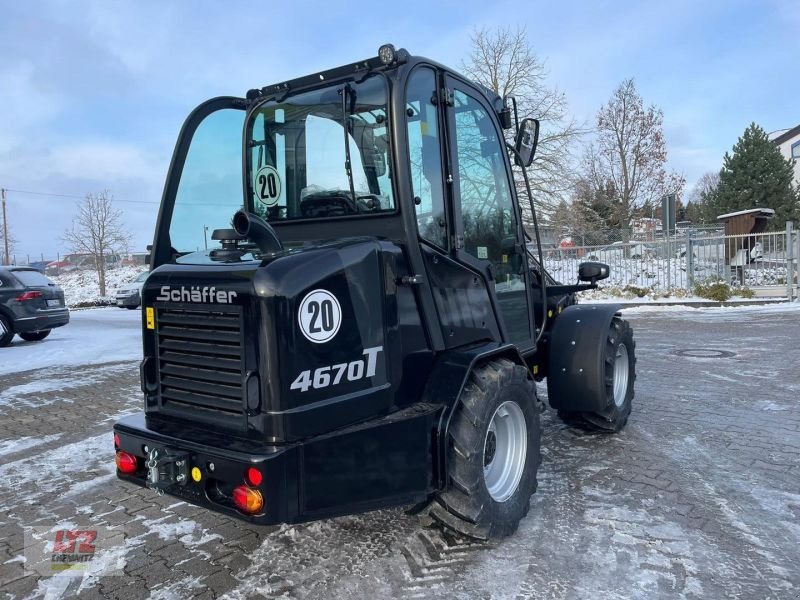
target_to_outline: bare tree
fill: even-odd
[[[585,156],[586,173],[596,189],[609,189],[609,183],[615,191],[613,201],[613,210],[622,226],[626,228],[634,211],[638,207],[657,205],[664,194],[673,193],[680,195],[685,182],[682,176],[666,172],[667,152],[663,132],[663,112],[654,105],[645,108],[643,100],[637,91],[633,79],[627,79],[614,91],[610,100],[597,114],[597,131],[595,141],[588,146]]]
[[[2,223],[0,223],[0,264],[5,264],[5,244],[4,233]],[[12,261],[15,243],[15,239],[12,232],[10,228],[8,228],[8,251],[9,263]]]
[[[106,190],[98,194],[87,194],[86,199],[78,205],[78,215],[74,218],[70,229],[65,230],[63,238],[74,253],[90,255],[97,273],[101,297],[106,295],[106,279],[107,261],[109,257],[126,251],[130,242],[130,235],[125,228],[122,219],[122,212],[113,206],[113,196]]]
[[[537,154],[529,173],[535,199],[548,215],[566,198],[574,183],[575,165],[572,153],[576,140],[583,131],[568,114],[568,105],[564,93],[547,85],[547,72],[544,61],[538,57],[528,41],[526,30],[519,27],[514,30],[508,28],[488,29],[476,29],[471,36],[471,52],[461,66],[466,75],[476,82],[490,89],[501,97],[512,96],[516,98],[520,119],[529,117],[540,119],[541,129]],[[523,202],[523,213],[526,221],[531,218]]]

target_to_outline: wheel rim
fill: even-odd
[[[497,408],[491,419],[484,443],[484,480],[490,496],[497,502],[504,502],[514,494],[524,471],[527,451],[527,429],[525,417],[519,405],[512,401],[506,401]]]
[[[628,352],[625,344],[620,344],[617,348],[614,364],[614,375],[613,388],[614,402],[617,407],[623,406],[627,395],[628,382],[629,378],[629,363]]]
[[[7,330],[4,319],[0,318],[0,337],[1,337],[5,336],[8,332],[8,328]]]

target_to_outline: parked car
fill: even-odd
[[[10,344],[15,334],[27,341],[39,341],[47,337],[52,329],[69,323],[69,311],[66,307],[63,290],[36,269],[30,267],[0,266],[0,348]]]
[[[74,270],[78,267],[75,264],[68,261],[63,260],[61,261],[53,261],[47,264],[45,268],[45,275],[56,276]]]
[[[116,293],[116,305],[121,308],[135,309],[139,307],[141,303],[141,290],[150,272],[145,272],[136,277],[133,281],[118,289]]]
[[[620,241],[598,249],[591,250],[587,250],[586,257],[589,260],[595,260],[603,262],[615,262],[624,258],[628,258],[637,260],[645,258],[650,258],[654,257],[656,253],[655,248],[651,245],[643,243],[638,243],[626,244]],[[627,245],[629,248],[629,252],[626,257],[625,249]]]

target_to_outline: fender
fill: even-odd
[[[599,404],[598,390],[605,390],[605,370],[602,357],[610,325],[614,317],[619,315],[620,305],[614,304],[569,305],[555,320],[550,333],[548,378],[547,379],[549,404],[552,408],[573,411],[597,412],[605,408]]]
[[[422,398],[423,403],[443,405],[443,409],[439,417],[438,426],[433,433],[434,439],[433,447],[434,479],[437,488],[443,489],[447,482],[447,436],[451,419],[471,371],[478,365],[492,358],[504,357],[516,363],[527,367],[517,347],[513,345],[493,341],[485,342],[449,350],[441,354],[437,359],[429,376]]]

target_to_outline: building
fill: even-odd
[[[800,187],[800,124],[773,137],[772,140],[779,148],[784,156],[789,159],[793,160],[794,164],[795,184]]]

